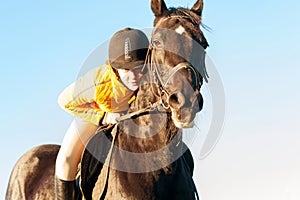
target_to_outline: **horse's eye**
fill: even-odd
[[[158,40],[157,39],[152,41],[152,45],[157,48],[161,48],[162,47],[162,43]]]

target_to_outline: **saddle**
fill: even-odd
[[[108,167],[104,164],[109,154],[112,145],[113,137],[111,133],[115,125],[105,125],[100,127],[95,135],[89,142],[85,149],[81,159],[80,174],[80,184],[81,190],[85,199],[90,200],[88,199],[93,199],[93,192],[101,193],[105,193],[106,182],[105,184],[107,173]],[[193,176],[194,164],[193,158],[191,153],[184,143],[187,150],[183,153],[183,158],[186,168],[191,176]],[[104,194],[97,194],[97,196],[103,197]],[[94,191],[94,187],[96,191]]]

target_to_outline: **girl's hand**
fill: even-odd
[[[104,117],[102,123],[103,124],[114,124],[118,122],[116,120],[119,116],[120,118],[120,113],[111,113],[107,112]]]

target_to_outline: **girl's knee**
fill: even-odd
[[[56,160],[55,169],[55,173],[57,177],[63,180],[73,180],[75,179],[78,168],[78,165],[80,160],[81,159],[76,157],[63,155],[62,153],[59,153]]]

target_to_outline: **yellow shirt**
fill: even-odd
[[[101,120],[106,112],[120,112],[128,110],[130,104],[134,99],[134,92],[130,90],[120,82],[118,77],[115,73],[110,65],[106,63],[106,65],[95,68],[87,72],[84,76],[80,77],[77,81],[66,88],[60,95],[58,99],[58,103],[62,108],[70,113],[96,125],[99,125],[100,120]]]

